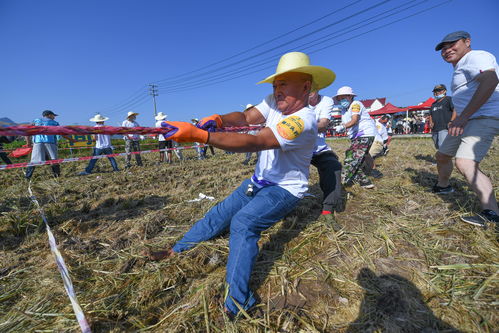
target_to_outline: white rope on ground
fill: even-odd
[[[77,299],[71,279],[67,267],[63,258],[60,252],[59,252],[55,238],[50,228],[46,218],[43,210],[38,201],[34,195],[31,189],[31,181],[28,187],[31,201],[36,205],[45,224],[48,236],[50,247],[55,259],[58,268],[64,283],[65,290],[70,300],[79,325],[83,333],[91,333],[91,329],[79,304]]]

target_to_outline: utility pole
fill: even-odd
[[[149,84],[149,90],[150,94],[153,98],[154,110],[154,116],[158,115],[157,114],[156,101],[155,97],[159,95],[158,94],[157,85],[153,84]]]

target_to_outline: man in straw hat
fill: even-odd
[[[140,152],[140,136],[137,134],[127,134],[123,137],[125,141],[125,150],[127,154],[126,160],[126,164],[125,168],[131,168],[131,156],[130,152],[134,151],[135,152]],[[135,121],[138,114],[131,111],[128,112],[126,120],[123,120],[122,127],[128,127],[132,128],[141,126]],[[138,166],[142,166],[142,162],[140,154],[135,154],[136,162]]]
[[[113,153],[113,147],[111,143],[111,136],[104,134],[97,134],[93,136],[94,141],[95,139],[96,144],[93,150],[93,156],[108,155]],[[97,114],[89,120],[96,123],[95,127],[100,127],[104,126],[104,122],[110,118],[101,115]],[[88,165],[85,169],[85,171],[80,172],[79,175],[87,175],[91,174],[94,167],[98,159],[91,159]],[[112,157],[108,157],[108,158],[113,169],[113,171],[119,171],[116,160]]]
[[[342,165],[337,156],[327,144],[325,140],[325,133],[330,123],[330,117],[333,107],[333,99],[327,96],[320,95],[318,91],[315,90],[310,93],[309,100],[309,105],[314,109],[318,127],[318,134],[316,140],[316,145],[311,162],[317,169],[319,176],[319,184],[323,193],[322,213],[320,219],[337,229],[338,226],[334,220],[334,210],[340,208],[342,199],[341,174]]]
[[[170,149],[173,148],[173,144],[171,140],[167,140],[164,136],[163,134],[159,134],[158,137],[158,147],[160,150],[164,150],[166,148]],[[161,112],[160,112],[155,116],[156,124],[155,122],[155,127],[161,127],[161,123],[165,120],[166,120],[167,116]],[[172,150],[168,150],[167,153],[168,158],[167,159],[167,163],[171,164],[172,162]],[[160,151],[160,158],[159,162],[162,163],[165,161],[165,153],[164,151]]]
[[[296,205],[308,189],[309,166],[317,135],[317,124],[314,112],[308,106],[309,93],[314,82],[319,90],[330,85],[335,78],[335,74],[327,68],[310,65],[309,56],[300,52],[290,52],[280,58],[276,73],[259,82],[273,84],[273,93],[265,98],[260,104],[240,112],[234,112],[223,115],[214,115],[201,119],[197,127],[185,122],[168,122],[163,125],[177,131],[170,137],[179,141],[208,143],[218,148],[235,152],[261,151],[253,176],[245,181],[230,195],[214,207],[200,220],[169,250],[148,253],[150,258],[154,260],[165,258],[190,249],[200,242],[213,238],[229,229],[229,255],[227,265],[226,280],[228,287],[228,294],[225,300],[225,310],[230,316],[239,313],[238,305],[244,309],[248,309],[257,303],[255,297],[249,288],[250,277],[254,263],[258,253],[258,243],[261,233],[286,216]],[[227,126],[246,126],[265,123],[267,125],[256,135],[228,132],[210,132],[206,129],[211,130]]]
[[[460,217],[464,222],[478,226],[485,227],[487,222],[493,222],[499,229],[499,210],[491,180],[479,168],[480,161],[485,157],[491,146],[495,136],[499,134],[499,67],[495,57],[490,52],[475,50],[471,50],[471,38],[469,33],[465,31],[456,31],[445,36],[441,42],[437,44],[435,50],[440,51],[443,60],[453,65],[454,70],[451,85],[454,106],[457,116],[448,124],[448,135],[439,147],[436,155],[438,174],[438,181],[433,188],[433,192],[439,194],[446,194],[454,191],[449,182],[453,167],[452,157],[455,157],[455,163],[457,168],[465,178],[478,197],[482,210],[478,215]]]

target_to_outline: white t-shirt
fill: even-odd
[[[380,136],[383,142],[384,141],[388,139],[388,134],[386,126],[377,119],[375,122],[376,127],[377,131]]]
[[[256,179],[260,182],[269,182],[285,189],[298,198],[302,198],[304,194],[308,189],[308,182],[310,162],[315,145],[317,134],[317,124],[314,110],[306,107],[290,115],[283,115],[278,109],[273,95],[269,95],[259,104],[256,107],[266,120],[266,126],[272,130],[281,147],[280,149],[261,150],[253,177],[253,182],[258,185],[254,179]]]
[[[457,115],[461,114],[464,109],[468,104],[476,91],[479,85],[475,78],[484,71],[494,69],[499,77],[499,68],[495,57],[489,52],[477,50],[472,50],[463,56],[455,66],[451,84],[451,89],[453,94],[452,99]],[[488,100],[483,104],[481,108],[472,115],[470,119],[481,117],[490,117],[499,118],[499,84]]]
[[[161,125],[161,123],[167,120],[160,120],[155,123],[155,127],[159,128],[163,127]],[[164,136],[163,134],[158,134],[158,141],[167,141]]]
[[[347,129],[347,133],[351,139],[359,137],[367,137],[376,135],[376,129],[374,121],[370,116],[364,106],[360,101],[353,101],[347,110],[342,109],[342,124],[348,123],[352,119],[352,115],[356,114],[359,115],[359,119],[357,123],[353,126]]]
[[[111,136],[109,135],[101,134],[97,134],[96,137],[96,145],[95,147],[99,149],[108,148],[113,148],[111,144]],[[93,127],[103,127],[103,125],[97,124]]]
[[[327,96],[323,96],[319,95],[320,99],[319,103],[314,106],[309,105],[310,108],[314,110],[317,123],[321,119],[325,118],[330,120],[330,115],[332,111],[334,103],[332,98]],[[316,146],[314,151],[314,155],[325,151],[332,150],[327,144],[325,140],[325,133],[318,133],[316,141]]]
[[[135,121],[129,121],[128,119],[124,121],[123,120],[122,127],[139,127],[140,125]],[[123,136],[124,139],[128,139],[130,140],[137,141],[140,139],[140,135],[136,134],[127,134]]]

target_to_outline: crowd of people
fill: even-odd
[[[248,310],[258,301],[249,287],[250,276],[258,253],[258,243],[261,233],[291,212],[308,190],[310,164],[317,168],[320,187],[323,193],[321,219],[335,228],[341,228],[335,217],[335,211],[342,200],[341,189],[356,184],[366,189],[375,188],[370,177],[381,177],[382,173],[376,170],[375,158],[386,154],[391,136],[390,122],[394,122],[396,134],[399,127],[399,119],[392,119],[388,116],[372,119],[363,104],[357,100],[354,90],[351,86],[341,86],[333,97],[321,95],[320,91],[332,84],[336,77],[335,73],[326,67],[311,65],[308,55],[300,52],[289,52],[280,58],[274,73],[258,83],[271,83],[273,92],[256,105],[249,105],[245,110],[221,115],[216,114],[189,122],[168,121],[162,112],[156,116],[156,127],[175,129],[172,135],[158,136],[160,149],[175,147],[175,143],[194,142],[236,153],[257,153],[255,170],[251,177],[245,180],[226,198],[217,204],[170,248],[145,253],[152,260],[166,259],[188,250],[229,230],[229,251],[226,276],[228,291],[225,301],[225,312],[234,317],[241,309]],[[432,189],[435,194],[446,194],[454,191],[449,182],[453,167],[453,157],[457,168],[464,176],[477,195],[483,209],[479,214],[462,218],[464,222],[482,226],[489,222],[499,223],[499,210],[490,179],[479,169],[479,163],[485,156],[499,130],[499,68],[493,56],[486,51],[472,51],[468,32],[458,31],[445,36],[436,48],[444,60],[453,65],[452,99],[447,97],[445,85],[438,85],[432,90],[436,99],[426,120],[418,116],[404,120],[411,131],[420,132],[426,123],[433,131],[437,159],[438,181]],[[332,125],[330,114],[334,103],[341,107],[341,121],[333,124],[334,132],[347,132],[350,142],[342,164],[333,148],[325,142],[325,132]],[[52,136],[37,135],[27,141],[33,146],[32,162],[57,158],[57,140]],[[94,155],[107,154],[113,150],[109,135],[97,134],[95,140]],[[126,152],[140,152],[139,135],[130,134],[124,136]],[[231,126],[244,127],[262,124],[260,131],[249,133],[225,132],[216,130]],[[35,121],[37,125],[58,126],[53,111],[44,111],[43,118]],[[122,126],[137,127],[137,113],[129,112]],[[107,118],[99,115],[89,120],[102,127]],[[161,152],[160,162],[171,163],[172,154]],[[82,175],[91,173],[96,160],[91,160]],[[205,158],[207,150],[198,145],[198,158]],[[34,166],[26,170],[26,178],[32,177]],[[136,165],[142,166],[141,154],[136,154]],[[116,160],[109,158],[114,171],[118,171]],[[55,164],[52,168],[55,176],[59,176],[60,170]],[[128,154],[125,167],[131,167],[131,156]]]

